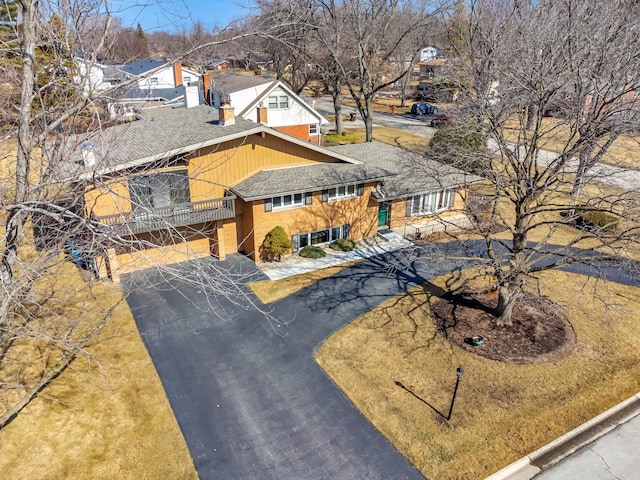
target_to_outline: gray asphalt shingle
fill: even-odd
[[[430,160],[423,155],[419,155],[394,146],[379,142],[370,142],[368,143],[343,145],[329,148],[329,150],[346,155],[362,162],[369,166],[388,170],[392,174],[374,191],[374,196],[381,200],[391,200],[441,190],[447,188],[453,188],[480,181],[481,177],[465,172],[454,167]]]
[[[279,195],[315,191],[350,184],[364,183],[380,180],[388,176],[390,172],[380,168],[361,164],[357,165],[344,163],[328,163],[264,170],[237,184],[230,190],[246,200],[254,200]]]
[[[236,117],[234,125],[221,126],[218,122],[218,109],[204,105],[199,105],[188,109],[183,106],[173,108],[165,107],[143,111],[139,120],[114,126],[86,135],[78,135],[71,138],[66,148],[66,161],[62,168],[61,175],[67,177],[85,175],[93,171],[107,172],[135,164],[149,162],[192,151],[197,148],[216,143],[226,137],[238,136],[257,128],[256,123]],[[95,165],[91,167],[83,167],[83,150],[85,155],[90,151],[95,159]]]

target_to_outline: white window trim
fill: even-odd
[[[268,108],[273,110],[278,109],[284,110],[290,108],[290,100],[288,95],[270,95],[267,100],[267,104]],[[286,106],[281,106],[284,98],[286,102]],[[274,102],[271,100],[275,100]]]
[[[411,202],[411,209],[410,216],[422,216],[435,214],[450,209],[454,204],[456,192],[454,189],[446,189],[426,194],[416,195],[411,197],[406,201]],[[414,199],[419,198],[419,206],[416,212]],[[435,209],[430,208],[433,204],[437,205]]]
[[[272,206],[272,211],[279,211],[286,210],[303,207],[305,206],[305,193],[299,193],[297,194],[291,194],[274,197],[271,198]],[[292,200],[292,203],[288,205],[284,205],[284,198],[290,196]],[[280,200],[280,206],[275,206],[275,202],[276,198]],[[296,201],[295,198],[298,194],[301,197],[299,202]]]
[[[330,202],[353,198],[357,196],[358,189],[357,184],[350,184],[334,188],[327,189],[328,195],[328,201]],[[353,192],[349,193],[349,188],[353,188]],[[339,190],[344,189],[344,193],[341,194]]]
[[[158,77],[150,77],[149,80],[149,84],[152,85],[157,85],[159,84],[159,80]]]
[[[309,124],[309,134],[310,136],[319,134],[319,125],[317,124]]]
[[[307,237],[308,242],[307,245],[312,245],[311,240],[311,235],[314,233],[326,231],[328,232],[328,241],[316,244],[316,246],[323,246],[331,244],[334,240],[345,238],[345,239],[349,238],[350,230],[350,225],[347,224],[337,226],[292,235],[292,240],[293,246],[292,250],[294,253],[300,250],[300,237]],[[333,233],[334,229],[339,229],[338,236],[334,238]]]

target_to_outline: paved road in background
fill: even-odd
[[[131,291],[127,298],[140,332],[160,376],[201,478],[258,479],[417,479],[422,477],[365,419],[323,372],[313,359],[314,350],[332,333],[391,297],[431,278],[471,264],[460,259],[468,254],[463,246],[451,244],[423,249],[407,249],[367,259],[272,305],[271,319],[250,305],[253,295],[232,302],[224,297],[208,299],[199,288],[175,280],[161,279],[152,287],[133,288],[144,283],[142,271],[123,278],[123,285]],[[184,272],[194,271],[196,265],[211,269],[211,276],[230,270],[251,274],[253,279],[260,278],[252,261],[233,254],[224,262],[205,259],[183,264]],[[624,283],[636,282],[630,275],[611,270],[607,278]],[[471,242],[471,251],[480,248],[482,242]]]
[[[435,133],[436,129],[430,127],[425,122],[410,116],[395,114],[394,115],[375,112],[373,119],[374,126],[378,125],[410,132],[412,134],[429,138]],[[328,97],[322,97],[315,100],[315,109],[323,115],[335,115],[332,100]],[[359,113],[356,114],[356,122],[344,121],[345,128],[365,127],[360,117]],[[354,107],[343,105],[343,115],[347,115],[355,111]],[[329,128],[335,128],[333,125]]]
[[[629,190],[640,191],[640,170],[623,168],[601,163],[591,169],[588,176],[592,180]],[[428,123],[406,115],[394,115],[374,112],[373,125],[380,125],[410,132],[415,135],[431,138],[437,129],[427,127]],[[324,115],[334,115],[332,100],[328,96],[316,100],[316,109]],[[557,153],[553,151],[540,149],[539,154],[539,163],[546,166],[557,157]],[[363,127],[364,125],[358,114],[356,122],[344,121],[344,128]],[[569,163],[567,171],[574,173],[577,169],[577,159]],[[355,111],[353,107],[343,105],[343,111],[345,114]],[[495,142],[492,148],[496,149]],[[637,162],[640,166],[640,158]]]

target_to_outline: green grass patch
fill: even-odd
[[[323,146],[334,146],[339,145],[356,143],[360,143],[364,142],[364,135],[358,132],[345,130],[341,135],[336,133],[328,134],[323,137]]]

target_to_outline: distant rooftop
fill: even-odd
[[[146,59],[139,60],[123,66],[121,70],[133,76],[138,76],[157,68],[167,64],[167,62],[148,58]]]
[[[222,91],[225,93],[232,93],[253,87],[275,82],[276,80],[272,78],[265,78],[261,76],[255,76],[243,75],[229,72],[218,75],[214,75],[211,77],[212,83],[212,88],[215,90]]]

